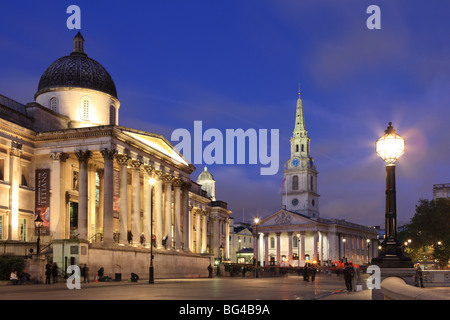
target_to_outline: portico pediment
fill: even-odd
[[[259,226],[263,227],[266,226],[292,225],[303,224],[310,224],[316,222],[302,215],[295,213],[283,209],[262,220]]]
[[[149,147],[167,156],[172,159],[175,163],[179,163],[184,165],[189,166],[189,163],[163,136],[156,134],[141,132],[134,130],[121,127],[121,132],[139,141]]]

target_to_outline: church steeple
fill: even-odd
[[[319,208],[318,203],[319,195],[317,192],[317,174],[316,167],[313,159],[310,154],[310,139],[307,131],[305,127],[305,122],[303,109],[303,105],[299,88],[296,112],[295,124],[293,134],[290,140],[291,148],[291,158],[285,163],[284,178],[283,206],[288,211],[300,213],[312,217],[319,217]]]
[[[301,98],[300,85],[299,83],[299,88],[297,104],[296,118],[294,133],[294,135],[296,131],[306,131],[305,126],[303,110],[303,106]]]

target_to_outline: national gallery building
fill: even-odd
[[[38,234],[41,241],[40,247],[42,260],[50,259],[62,269],[72,264],[80,265],[87,264],[92,274],[102,266],[107,274],[124,273],[127,277],[132,271],[144,278],[148,276],[151,247],[154,255],[155,277],[206,276],[208,266],[215,259],[228,259],[229,220],[230,212],[226,203],[215,199],[214,177],[205,169],[196,183],[190,179],[195,168],[161,135],[119,126],[119,110],[121,106],[113,80],[105,68],[85,53],[83,38],[79,32],[74,39],[73,52],[55,61],[45,70],[40,79],[34,102],[24,105],[0,94],[0,249],[3,255],[27,256],[32,248],[36,254]],[[35,229],[35,219],[42,219],[42,227]]]

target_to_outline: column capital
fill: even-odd
[[[114,160],[115,155],[117,154],[117,150],[115,149],[111,149],[103,148],[105,149],[101,149],[100,152],[102,154],[103,158],[110,160]]]
[[[151,173],[155,170],[154,169],[151,165],[144,165],[143,168],[147,174],[150,174],[148,175],[153,174]]]
[[[88,150],[77,150],[79,151],[75,151],[75,154],[80,163],[81,162],[87,163],[88,161],[92,156],[92,152]]]
[[[141,168],[142,164],[142,162],[141,161],[136,159],[132,159],[131,161],[130,159],[128,163],[131,168],[135,170],[139,170]]]
[[[66,162],[66,161],[69,157],[70,156],[66,153],[62,152],[52,152],[48,155],[54,160],[58,160],[62,162]]]
[[[165,183],[172,183],[174,177],[171,174],[167,173],[163,173],[161,176],[161,180]]]
[[[174,187],[178,187],[179,188],[183,186],[184,182],[182,179],[178,178],[174,178],[173,181],[173,185]]]
[[[10,155],[16,157],[20,157],[23,151],[20,149],[15,147],[11,147],[10,150]]]
[[[127,166],[130,159],[131,158],[127,155],[123,154],[115,154],[115,158],[119,166]]]

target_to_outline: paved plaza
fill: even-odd
[[[371,300],[371,293],[364,284],[362,292],[346,292],[343,278],[335,275],[330,276],[322,275],[317,276],[314,282],[305,282],[301,276],[291,275],[284,277],[262,278],[248,278],[234,277],[230,278],[172,279],[156,279],[154,284],[150,285],[147,280],[141,280],[137,283],[122,281],[81,283],[81,289],[69,290],[65,282],[54,284],[20,285],[16,286],[6,285],[0,286],[0,300],[316,300],[339,299]]]

